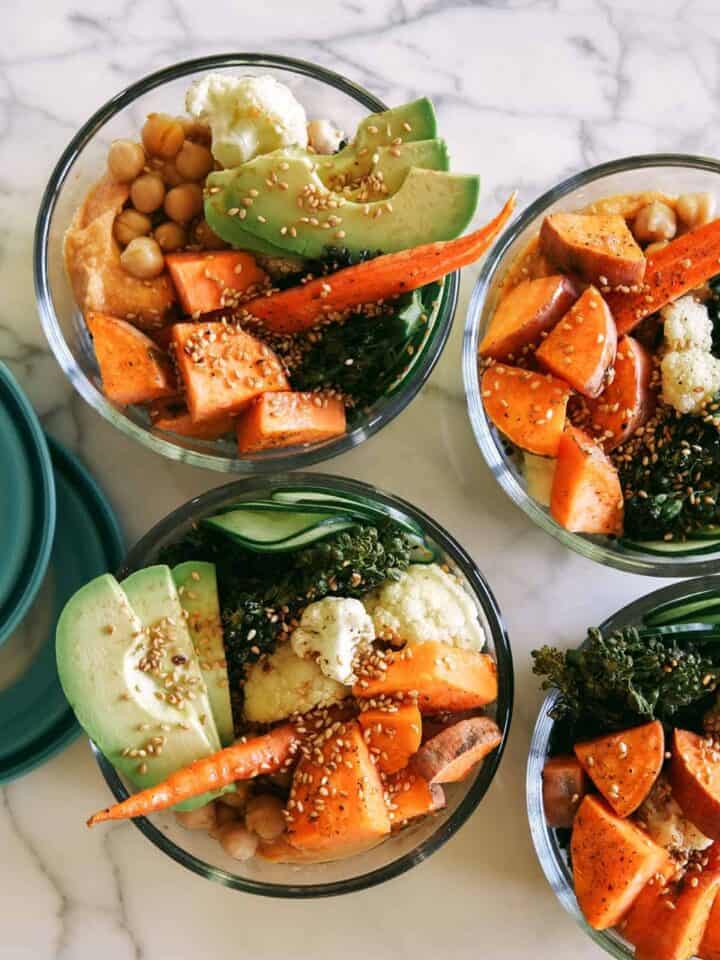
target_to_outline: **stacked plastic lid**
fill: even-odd
[[[89,579],[120,566],[124,549],[118,525],[101,491],[80,462],[53,439],[46,438],[30,403],[7,367],[0,363],[0,732],[0,784],[16,778],[53,756],[81,732],[60,687],[56,670],[54,637],[55,623],[66,600]]]

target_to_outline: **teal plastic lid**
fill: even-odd
[[[0,362],[0,559],[0,646],[9,637],[24,617],[42,583],[52,546],[55,523],[55,495],[52,464],[45,437],[35,412],[8,367]]]
[[[0,785],[17,778],[55,755],[79,735],[80,729],[60,687],[55,660],[55,625],[66,600],[87,581],[104,572],[117,570],[123,558],[123,542],[116,520],[100,489],[81,462],[51,438],[48,443],[57,504],[57,525],[48,564],[31,608],[0,650]]]

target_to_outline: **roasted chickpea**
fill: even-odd
[[[186,829],[193,830],[204,830],[209,831],[214,829],[216,825],[216,811],[214,802],[209,803],[196,809],[188,811],[176,811],[175,816],[178,823]]]
[[[262,794],[249,798],[247,805],[245,819],[245,823],[248,829],[257,834],[262,840],[269,841],[273,840],[280,836],[285,830],[285,820],[282,801],[276,796],[269,794]]]
[[[635,218],[633,226],[633,233],[637,241],[642,244],[650,243],[662,240],[670,240],[676,235],[677,227],[675,212],[670,206],[660,201],[653,201],[640,209]]]
[[[191,183],[185,183],[170,190],[165,198],[164,206],[165,212],[170,219],[180,223],[186,223],[201,213],[203,208],[203,193],[199,185]]]
[[[150,173],[139,176],[133,183],[130,190],[130,198],[135,208],[142,213],[151,213],[160,208],[165,198],[165,186],[161,178],[157,174]]]
[[[152,228],[152,224],[150,218],[144,214],[132,208],[126,208],[115,218],[113,231],[114,237],[121,246],[127,246],[133,239],[149,234]]]
[[[179,117],[178,120],[182,125],[186,139],[196,142],[204,144],[209,146],[211,142],[211,131],[208,124],[200,120],[187,117]]]
[[[202,219],[195,224],[193,231],[193,238],[196,243],[208,250],[217,250],[226,248],[229,245],[212,230],[206,220]]]
[[[215,823],[209,831],[210,836],[217,838],[223,826],[229,823],[237,822],[240,816],[240,812],[226,805],[215,802]]]
[[[257,836],[250,832],[240,821],[225,824],[218,832],[218,838],[223,849],[230,857],[242,861],[251,859],[257,850],[258,842]]]
[[[715,217],[716,203],[716,198],[714,194],[707,192],[700,193],[690,193],[679,196],[675,205],[677,214],[684,225],[691,228],[710,222]]]
[[[150,237],[139,237],[132,240],[121,254],[120,260],[123,267],[131,276],[143,280],[150,280],[160,275],[164,269],[164,258],[158,243]]]
[[[159,113],[151,113],[142,128],[142,141],[148,153],[167,160],[174,158],[182,147],[185,137],[183,126],[177,119],[168,115]]]
[[[146,160],[144,150],[140,144],[126,139],[120,139],[112,142],[108,154],[108,169],[113,179],[118,182],[125,183],[131,182],[142,173]]]
[[[176,164],[170,161],[163,163],[159,171],[165,184],[169,189],[180,185],[185,182],[185,177],[182,176],[178,170]]]
[[[181,225],[172,221],[168,221],[159,225],[154,232],[154,236],[156,240],[163,252],[173,252],[186,246],[187,242],[187,234],[185,229]]]
[[[252,787],[250,783],[246,782],[237,782],[235,792],[224,793],[219,799],[218,802],[239,810],[244,810],[248,800],[252,792]]]
[[[178,173],[187,181],[198,181],[203,179],[212,171],[214,164],[213,158],[209,149],[203,145],[186,140],[175,159],[175,163]]]

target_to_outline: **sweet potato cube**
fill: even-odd
[[[239,453],[252,453],[275,448],[315,443],[344,435],[346,428],[346,417],[344,404],[340,399],[302,392],[284,391],[264,394],[254,400],[237,422],[237,438]]]
[[[243,299],[255,292],[266,279],[265,273],[258,267],[254,257],[246,252],[228,250],[224,251],[175,253],[166,256],[166,264],[175,287],[181,307],[187,315],[197,318],[205,314],[239,305]]]
[[[570,389],[568,385],[555,377],[497,363],[486,370],[482,378],[481,393],[485,410],[492,423],[513,443],[522,449],[541,456],[556,457],[565,422],[566,410]]]
[[[558,449],[557,464],[553,480],[550,509],[553,518],[567,530],[579,533],[617,535],[623,531],[623,497],[619,478],[616,468],[594,440],[577,428],[568,427],[562,437]]]
[[[544,218],[540,234],[540,248],[547,258],[562,271],[580,276],[589,283],[601,286],[632,286],[641,284],[645,275],[646,263],[643,252],[635,240],[624,218],[618,215],[579,214],[575,213],[553,213]]]
[[[672,757],[670,771],[673,795],[686,817],[706,836],[720,841],[720,753],[716,740],[710,736],[704,737],[690,731],[675,728],[673,734]]]
[[[425,742],[411,762],[413,770],[419,773],[430,783],[449,783],[462,781],[484,758],[502,743],[502,732],[495,722],[487,716],[466,718],[446,728]]]
[[[576,757],[571,755],[558,755],[547,760],[543,768],[542,776],[543,804],[546,821],[551,828],[570,828],[581,801],[588,791],[588,778]]]
[[[359,713],[358,720],[365,740],[378,768],[385,774],[392,774],[407,766],[409,759],[420,748],[422,733],[422,718],[419,710],[415,704],[398,704],[392,710],[379,708],[370,709]]]
[[[614,377],[598,397],[587,401],[592,426],[605,450],[609,451],[622,444],[653,415],[657,396],[650,386],[652,370],[652,358],[647,349],[631,336],[623,336],[618,343],[614,365]]]
[[[385,778],[385,788],[389,803],[389,816],[393,829],[399,829],[412,819],[438,811],[446,806],[445,792],[440,784],[430,783],[415,771],[409,769],[405,769]]]
[[[193,421],[183,397],[176,397],[157,401],[150,406],[149,411],[153,426],[160,430],[167,431],[189,438],[208,440],[216,440],[232,432],[235,425],[234,419],[228,415],[224,415],[217,418],[198,422]]]

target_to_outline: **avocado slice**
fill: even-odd
[[[206,686],[211,707],[221,744],[227,746],[234,741],[234,728],[226,662],[215,565],[211,563],[190,561],[175,566],[172,571],[180,602],[187,615],[186,621]]]
[[[174,771],[199,758],[211,755],[218,748],[210,735],[212,728],[203,726],[195,709],[186,709],[168,702],[162,682],[149,671],[139,669],[139,663],[148,651],[151,639],[115,578],[107,573],[89,582],[68,601],[59,619],[56,632],[56,653],[59,676],[65,695],[86,732],[112,764],[139,789],[153,786]],[[153,754],[129,756],[130,751],[146,750],[153,745]],[[195,807],[207,801],[206,797],[189,802]]]
[[[357,151],[366,148],[371,150],[379,146],[387,146],[399,138],[404,142],[434,139],[437,134],[437,122],[433,104],[426,97],[368,116],[359,124],[353,141],[336,155],[341,158],[346,151]]]
[[[381,146],[372,151],[352,152],[325,157],[315,157],[315,164],[319,178],[331,190],[341,190],[352,199],[358,199],[357,195],[362,187],[368,192],[367,180],[363,185],[363,180],[373,173],[384,185],[387,193],[373,195],[370,184],[370,195],[359,199],[378,199],[389,194],[394,194],[401,186],[411,167],[445,171],[449,170],[449,155],[445,141],[438,138],[407,143],[396,146]]]
[[[411,167],[399,189],[390,198],[360,204],[328,189],[318,175],[315,164],[307,159],[277,151],[257,158],[237,168],[209,175],[204,213],[212,229],[233,246],[241,246],[246,231],[280,246],[285,250],[306,257],[321,257],[325,246],[341,244],[354,254],[370,248],[388,253],[459,236],[473,218],[479,194],[479,178]],[[280,189],[274,185],[281,178],[289,189]],[[245,219],[239,220],[239,210],[249,210]],[[245,198],[253,201],[249,207],[244,202]]]

